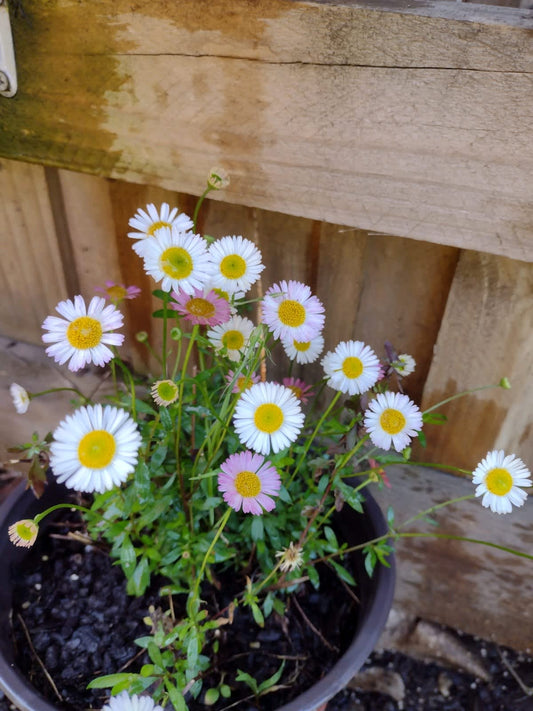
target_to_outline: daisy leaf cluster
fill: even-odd
[[[240,610],[248,610],[259,627],[270,614],[283,615],[288,597],[303,581],[320,588],[319,562],[332,568],[345,584],[356,586],[346,547],[336,528],[336,513],[347,506],[364,516],[365,488],[392,484],[384,472],[388,463],[408,462],[414,442],[424,445],[426,425],[443,423],[435,405],[424,412],[404,391],[416,364],[411,354],[397,354],[391,343],[384,344],[382,354],[357,334],[327,349],[327,308],[307,284],[286,278],[264,286],[261,249],[242,234],[208,239],[196,232],[198,209],[208,192],[228,186],[227,174],[220,167],[211,171],[207,188],[191,218],[168,204],[142,206],[130,220],[132,247],[154,285],[149,297],[160,302],[153,314],[162,331],[162,349],[157,352],[146,329],[136,335],[152,360],[152,373],[134,373],[121,355],[125,302],[141,295],[138,288],[108,281],[88,303],[81,294],[60,302],[42,326],[47,355],[74,372],[91,365],[106,369],[116,386],[116,394],[99,403],[76,390],[78,405],[30,455],[49,475],[83,496],[88,533],[105,545],[124,573],[129,594],[139,595],[156,585],[169,608],[149,618],[149,634],[138,641],[149,659],[139,673],[111,674],[92,683],[112,690],[108,710],[187,709],[187,699],[204,694],[210,699],[238,694],[239,681],[254,685],[249,678],[222,679],[218,688],[204,689],[203,681],[210,655],[216,655],[216,631]],[[532,484],[530,472],[517,456],[494,450],[473,468],[473,497],[481,497],[482,505],[501,515],[523,504]],[[237,584],[227,616],[210,617],[204,605],[205,590],[229,570]],[[377,564],[384,565],[403,529],[390,515],[388,533],[361,547],[369,575]],[[10,528],[13,544],[30,547],[37,536],[39,519],[19,521]],[[14,383],[10,390],[17,413],[23,416],[37,395]],[[185,599],[185,616],[175,616],[173,597]]]

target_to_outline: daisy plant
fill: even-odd
[[[337,540],[334,515],[344,506],[362,514],[366,486],[388,483],[384,467],[393,462],[408,462],[414,439],[424,443],[424,425],[443,420],[434,406],[423,412],[403,391],[416,364],[409,354],[397,355],[390,343],[382,349],[349,337],[324,353],[327,324],[325,305],[307,284],[285,278],[264,289],[262,254],[253,240],[237,235],[207,238],[197,233],[198,210],[206,195],[229,184],[226,172],[214,168],[192,218],[167,204],[142,206],[130,220],[132,246],[154,283],[153,297],[162,302],[153,315],[163,325],[162,351],[157,353],[146,331],[137,333],[137,341],[146,346],[153,373],[134,374],[121,356],[123,315],[119,308],[139,290],[112,282],[88,302],[80,294],[61,302],[42,325],[47,354],[74,372],[91,364],[111,371],[117,392],[100,403],[75,391],[78,407],[60,422],[49,437],[25,446],[33,462],[82,497],[76,506],[83,512],[88,534],[106,548],[125,573],[128,593],[140,595],[154,586],[161,591],[161,613],[149,623],[151,632],[137,641],[150,659],[139,671],[114,672],[93,681],[91,686],[112,689],[107,711],[156,711],[163,707],[184,711],[192,698],[203,698],[212,705],[220,695],[239,699],[239,674],[208,687],[209,660],[217,651],[221,627],[244,609],[260,627],[270,614],[283,615],[288,596],[303,582],[320,587],[319,563],[330,565],[347,585],[356,585],[346,554],[357,548],[363,550],[369,574],[377,563],[385,565],[396,540],[408,533],[390,517],[388,533],[351,549]],[[525,502],[532,475],[518,455],[493,450],[472,470],[472,497],[497,514],[507,514]],[[209,585],[215,588],[229,575],[234,586],[230,607],[210,615],[204,603]],[[34,543],[45,511],[32,520],[18,521],[8,531],[13,544],[28,547]],[[22,417],[36,394],[15,383],[10,387],[15,409]],[[314,380],[305,377],[306,367],[313,368]]]

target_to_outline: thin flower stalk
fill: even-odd
[[[423,411],[421,415],[425,415],[433,411],[450,402],[470,394],[485,390],[503,387],[500,383],[481,386],[476,387],[468,390],[462,391],[442,400]]]

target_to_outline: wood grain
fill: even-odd
[[[0,154],[199,195],[212,164],[224,164],[233,176],[230,188],[215,199],[387,234],[533,260],[530,178],[533,160],[529,129],[533,118],[531,16],[528,10],[431,1],[414,7],[408,2],[366,3],[288,2],[284,0],[202,0],[137,2],[104,0],[81,4],[60,0],[52,4],[27,0],[24,16],[13,17],[20,90],[14,99],[0,101]]]

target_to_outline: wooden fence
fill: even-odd
[[[425,408],[457,391],[499,381],[505,374],[514,387],[509,391],[499,389],[473,394],[443,408],[450,420],[445,427],[427,426],[429,447],[418,455],[428,461],[472,468],[488,449],[499,447],[519,453],[525,460],[533,461],[531,416],[533,336],[532,321],[533,264],[499,256],[380,234],[322,222],[207,200],[200,214],[200,232],[218,237],[237,233],[257,241],[267,265],[262,280],[264,288],[281,279],[295,279],[307,282],[327,306],[326,349],[334,348],[340,340],[357,339],[367,342],[381,355],[387,339],[401,352],[411,353],[417,361],[417,371],[404,383],[410,395]],[[0,161],[0,219],[3,226],[2,297],[0,304],[0,335],[39,344],[42,322],[60,300],[79,292],[88,298],[107,279],[140,286],[144,292],[140,298],[126,303],[129,352],[137,364],[146,367],[146,349],[133,338],[136,331],[153,329],[151,290],[156,286],[144,272],[127,236],[129,218],[147,202],[167,202],[192,215],[196,198],[166,190],[18,162]],[[321,376],[318,364],[311,369],[313,376]]]

